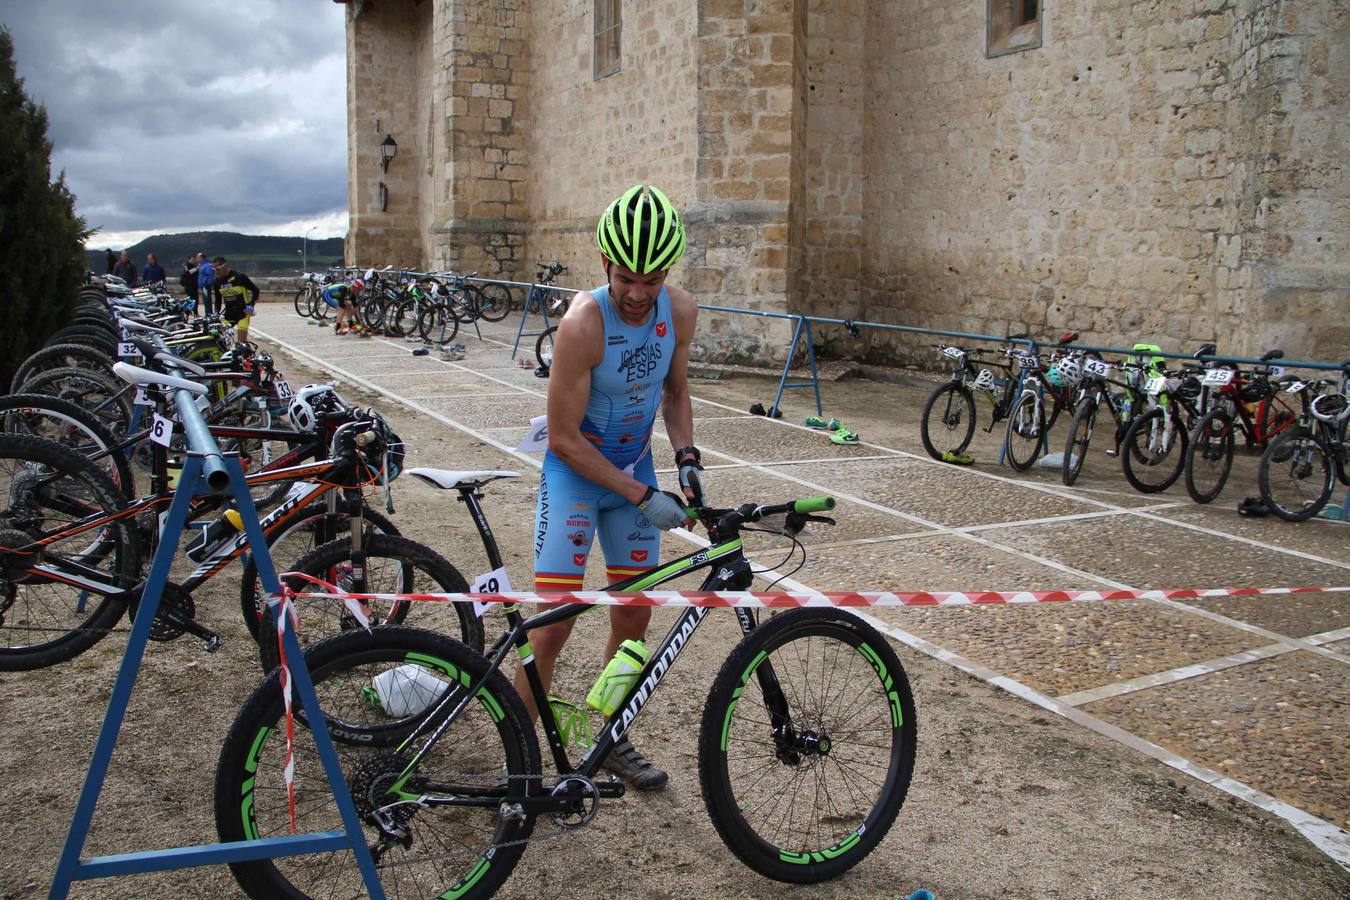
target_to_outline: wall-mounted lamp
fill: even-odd
[[[397,144],[390,134],[386,134],[386,136],[380,145],[381,167],[383,172],[387,172],[389,163],[394,159],[397,154]]]

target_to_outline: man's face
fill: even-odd
[[[230,271],[229,263],[223,262],[213,264],[218,275],[228,275]]]
[[[147,257],[147,262],[151,264],[156,264],[157,260],[155,254],[149,254]]]
[[[129,259],[129,255],[126,251],[122,251],[120,259],[124,262],[128,262],[130,258]]]
[[[607,268],[611,298],[616,305],[622,319],[630,325],[640,325],[645,322],[664,285],[669,270],[640,275],[602,257],[602,261]]]

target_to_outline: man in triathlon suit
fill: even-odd
[[[349,330],[348,319],[354,317],[356,296],[364,290],[363,281],[357,280],[350,285],[340,282],[329,286],[322,292],[322,300],[337,310],[335,326],[335,333],[339,335],[347,334]],[[359,332],[359,325],[353,321],[350,328]]]
[[[691,403],[687,379],[689,352],[697,314],[697,302],[686,291],[665,285],[666,275],[685,250],[685,233],[677,210],[659,189],[637,185],[610,204],[596,228],[607,284],[575,296],[556,333],[547,402],[549,446],[542,468],[536,521],[535,582],[537,591],[580,590],[587,558],[598,532],[610,583],[656,567],[659,560],[659,533],[688,523],[680,497],[657,490],[650,441],[658,406],[689,496],[687,473],[698,467],[699,453],[693,446]],[[644,758],[625,736],[604,765],[639,790],[661,790],[669,776]],[[551,683],[556,661],[576,619],[532,632],[533,657],[546,690]],[[602,667],[625,639],[643,639],[651,615],[650,607],[615,607],[610,609],[610,632]],[[531,698],[522,670],[516,670],[516,687],[523,698]]]
[[[214,289],[219,300],[221,317],[228,323],[236,327],[239,343],[247,342],[249,327],[260,292],[258,288],[244,273],[233,270],[223,256],[218,256],[213,259],[213,267],[215,272]]]

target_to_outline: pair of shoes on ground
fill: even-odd
[[[749,408],[749,412],[754,415],[758,415],[776,419],[781,418],[781,410],[775,407],[768,411],[761,403],[755,403]]]
[[[465,359],[467,354],[465,345],[461,344],[454,344],[442,348],[440,353],[441,359],[449,361],[456,361]]]
[[[957,465],[968,466],[974,463],[974,458],[970,455],[964,452],[958,452],[949,450],[942,453],[941,461]]]
[[[1270,511],[1266,502],[1261,497],[1248,497],[1239,503],[1237,510],[1239,514],[1248,517],[1264,517],[1268,515]]]
[[[615,744],[614,748],[602,765],[605,770],[615,774],[638,791],[661,791],[668,781],[668,773],[658,768],[638,752],[629,739],[626,737]]]
[[[818,416],[809,416],[804,421],[804,425],[813,429],[831,431],[830,440],[837,444],[858,444],[860,439],[857,434],[843,425],[841,421],[836,418],[826,420]]]

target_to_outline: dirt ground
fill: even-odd
[[[1026,897],[1350,897],[1350,876],[1282,821],[930,658],[898,647],[914,689],[919,723],[919,753],[909,798],[890,834],[867,860],[838,881],[802,889],[771,882],[742,867],[721,844],[702,805],[696,769],[696,725],[711,680],[738,635],[732,615],[712,616],[633,730],[634,742],[672,775],[667,791],[605,803],[591,828],[557,838],[544,826],[501,895],[588,897],[902,897],[922,886],[945,898]],[[238,613],[238,568],[212,580],[196,597],[199,616],[226,637],[223,651],[206,656],[191,639],[150,647],[86,846],[86,856],[213,841],[212,788],[216,757],[230,721],[261,675]],[[0,860],[0,897],[37,897],[47,891],[125,643],[119,632],[71,663],[43,671],[0,675],[0,713],[8,726],[0,736],[0,816],[11,823]],[[525,477],[491,486],[485,506],[517,588],[529,588],[536,472],[484,442],[346,383],[342,394],[385,413],[411,447],[410,463],[458,469],[516,468]],[[405,477],[395,484],[396,521],[405,534],[435,547],[471,579],[487,565],[464,509],[451,498]],[[220,866],[78,884],[71,893],[81,897],[216,897],[238,895],[227,869]],[[869,439],[915,445],[914,411],[883,410],[883,388],[833,386],[827,415],[838,415]],[[560,667],[556,693],[580,699],[594,677],[605,637],[599,613],[583,620]],[[773,381],[743,376],[698,385],[696,393],[737,408],[772,400]],[[282,368],[293,384],[332,379],[328,374],[279,353]],[[796,421],[812,410],[799,390],[787,408]],[[652,631],[668,628],[676,613],[657,610]],[[1334,739],[1345,764],[1344,707]],[[413,623],[435,627],[438,613],[419,610]],[[667,540],[665,556],[687,552],[685,545]],[[737,482],[729,470],[720,482],[728,493]],[[603,582],[595,560],[587,586]],[[816,561],[830,560],[830,549],[812,549]],[[989,460],[990,448],[977,444],[976,455]],[[982,571],[971,563],[961,577]]]

